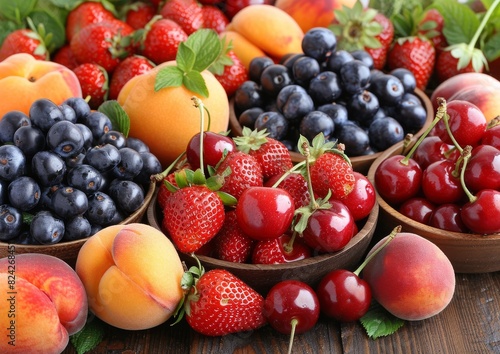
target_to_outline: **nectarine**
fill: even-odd
[[[162,233],[149,225],[136,223],[125,225],[115,225],[106,227],[89,238],[79,251],[75,268],[83,283],[87,294],[90,310],[99,318],[109,324],[119,328],[130,330],[137,330],[150,328],[165,322],[170,318],[183,296],[183,292],[181,288],[181,278],[184,272],[182,263],[171,241]]]
[[[394,239],[369,261],[363,270],[362,276],[370,285],[373,297],[387,310],[395,316],[405,320],[422,320],[434,316],[443,310],[451,302],[455,288],[455,275],[453,267],[449,259],[434,243],[416,234],[403,232],[395,235]],[[385,237],[370,250],[369,255],[386,241]]]

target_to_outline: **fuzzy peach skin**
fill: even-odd
[[[442,311],[451,302],[455,288],[455,275],[453,267],[446,255],[433,243],[417,234],[409,233],[397,233],[393,240],[369,261],[363,270],[362,276],[371,286],[373,297],[386,309],[395,316],[405,320],[421,320],[432,317]],[[386,237],[375,245],[369,253],[370,254],[385,242]]]
[[[75,268],[85,287],[88,298],[90,310],[98,317],[109,324],[122,329],[133,330],[147,329],[158,325],[166,321],[170,318],[183,295],[181,287],[181,280],[184,270],[180,259],[171,241],[162,233],[149,225],[136,223],[125,225],[117,225],[106,227],[89,238],[82,247],[78,255]]]
[[[42,254],[20,254],[16,256],[14,252],[11,256],[0,259],[0,291],[2,295],[2,300],[0,319],[0,353],[60,353],[68,346],[69,335],[76,333],[85,326],[88,310],[88,305],[85,290],[81,281],[73,269],[66,263],[58,258]]]
[[[21,53],[12,55],[0,62],[0,117],[12,110],[17,110],[28,114],[31,105],[36,99],[45,98],[49,99],[57,104],[61,104],[66,99],[72,97],[82,97],[82,92],[80,83],[76,75],[68,68],[60,64],[51,61],[37,60],[32,55],[24,53]]]

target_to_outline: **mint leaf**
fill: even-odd
[[[196,71],[193,70],[185,74],[183,81],[184,86],[189,90],[195,93],[197,93],[204,97],[208,97],[209,95],[208,89],[206,85],[205,81],[200,72]]]
[[[104,326],[102,322],[97,317],[93,317],[91,320],[87,320],[87,322],[83,328],[78,332],[70,336],[70,341],[73,346],[78,354],[83,354],[89,352],[95,348],[102,340],[104,336]]]
[[[185,42],[181,42],[179,45],[178,50],[176,57],[177,64],[179,68],[180,69],[185,72],[188,72],[192,70],[196,60],[196,55],[194,51],[188,46],[187,46]]]
[[[208,29],[199,29],[188,37],[185,43],[193,50],[196,55],[196,60],[192,69],[200,72],[206,69],[220,56],[222,49],[221,41],[218,35],[214,30]]]
[[[373,301],[368,311],[360,320],[361,324],[362,324],[366,331],[368,336],[373,339],[377,339],[377,338],[390,335],[394,333],[400,328],[404,325],[404,320],[398,318],[391,314],[378,303],[375,301]]]
[[[183,85],[183,77],[184,73],[179,67],[171,65],[173,66],[167,66],[159,70],[160,71],[156,74],[155,81],[155,91],[158,91],[163,88],[168,87],[177,87]]]
[[[432,7],[436,8],[443,16],[444,22],[443,33],[449,45],[464,43],[470,43],[475,33],[479,26],[480,22],[477,16],[471,8],[466,5],[453,0],[436,0]]]
[[[0,0],[0,18],[1,18],[13,21],[18,24],[21,24],[28,15],[34,8],[38,0]]]
[[[109,100],[104,102],[98,107],[98,111],[106,115],[111,121],[113,129],[121,132],[127,138],[129,133],[130,127],[130,122],[128,114],[127,114],[116,100]]]

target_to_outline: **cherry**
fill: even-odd
[[[376,193],[374,187],[367,177],[362,174],[358,172],[354,171],[355,183],[353,189],[342,201],[348,208],[350,210],[354,220],[357,221],[362,219],[369,215],[376,201]]]
[[[460,206],[456,204],[441,204],[435,208],[429,219],[428,225],[434,227],[444,230],[456,232],[467,232],[469,231],[463,222],[460,213]]]
[[[459,155],[458,149],[453,149],[453,145],[447,144],[442,141],[438,136],[430,135],[425,138],[416,149],[413,158],[420,166],[424,170],[433,162],[442,160],[448,158],[455,160]]]
[[[499,149],[500,149],[500,116],[497,116],[489,122],[486,130],[480,142],[481,144],[486,145],[490,145]]]
[[[479,145],[472,150],[465,173],[465,182],[471,192],[477,192],[482,189],[493,189],[500,190],[500,150],[490,145]]]
[[[405,216],[413,220],[424,224],[428,224],[431,216],[435,208],[434,204],[433,204],[426,199],[421,197],[415,197],[409,199],[405,202],[399,207],[398,211]]]
[[[293,262],[311,257],[311,250],[302,240],[286,234],[284,234],[279,237],[274,239],[258,241],[256,245],[254,246],[252,254],[252,264],[277,264]]]
[[[205,132],[195,134],[189,141],[186,151],[186,158],[193,170],[200,168],[200,160],[203,161],[204,169],[208,166],[215,167],[225,154],[236,150],[236,146],[231,138],[222,134],[207,131]],[[200,159],[200,145],[203,140],[203,160]]]
[[[431,202],[436,204],[453,203],[459,202],[461,200],[466,196],[460,182],[460,171],[456,169],[456,164],[449,160],[442,160],[431,163],[423,172],[422,179],[422,190],[426,198]]]
[[[318,298],[314,290],[307,284],[298,280],[284,280],[274,285],[267,294],[264,303],[263,310],[263,314],[272,328],[283,334],[290,334],[288,353],[291,353],[295,333],[300,334],[310,330],[317,322],[320,312],[320,307]]]

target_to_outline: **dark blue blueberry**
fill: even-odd
[[[9,243],[21,245],[40,245],[40,243],[34,239],[30,232],[29,233],[29,229],[23,229],[18,236],[10,240],[9,239]]]
[[[348,62],[354,60],[354,58],[351,54],[351,53],[345,50],[337,50],[331,54],[327,59],[326,64],[326,70],[332,71],[338,74],[340,73],[340,70],[343,65]]]
[[[315,59],[311,57],[307,56],[303,56],[295,61],[292,68],[293,81],[298,84],[304,87],[308,87],[310,81],[319,74],[321,70],[319,62]]]
[[[74,124],[68,121],[61,121],[54,124],[47,133],[46,138],[48,150],[51,150],[60,156],[64,158],[75,156],[81,152],[84,146],[84,138],[79,128]]]
[[[255,122],[259,115],[264,112],[264,109],[260,107],[253,107],[244,111],[239,115],[238,120],[238,121],[242,127],[247,127],[253,130],[254,130]]]
[[[22,230],[23,220],[21,211],[8,204],[2,204],[0,207],[0,241],[8,241],[18,236]]]
[[[71,107],[74,111],[76,116],[77,122],[82,122],[85,117],[91,112],[91,109],[88,103],[85,99],[77,97],[72,97],[67,99],[62,103]]]
[[[14,134],[13,139],[14,144],[20,149],[26,157],[30,158],[36,153],[45,149],[46,143],[46,139],[45,135],[39,128],[32,126],[23,126],[18,129]]]
[[[112,198],[108,194],[101,192],[97,192],[89,196],[88,201],[88,207],[87,211],[84,215],[89,221],[93,226],[94,224],[101,225],[108,225],[113,218],[117,209],[116,205]]]
[[[32,124],[36,125],[39,128],[45,133],[49,130],[51,126],[57,122],[64,120],[64,115],[59,106],[50,100],[44,98],[36,100],[31,104],[29,111],[29,117],[31,118]]]
[[[255,107],[263,107],[264,101],[263,94],[260,85],[253,81],[249,80],[242,83],[236,90],[233,96],[234,104],[234,110],[236,115],[238,116],[247,109]]]
[[[127,137],[125,147],[131,148],[132,149],[140,153],[143,152],[149,152],[150,150],[147,144],[142,140],[138,138],[131,137]]]
[[[268,137],[278,140],[284,139],[288,134],[288,128],[289,124],[287,119],[279,112],[268,111],[263,113],[259,115],[255,122],[254,129],[258,130],[262,130],[266,129],[266,132],[269,133]]]
[[[143,166],[143,161],[139,153],[135,150],[131,148],[125,147],[118,150],[120,155],[120,160],[116,166],[112,169],[113,175],[117,178],[131,180],[140,173]]]
[[[162,172],[163,170],[162,166],[158,158],[153,153],[149,152],[141,152],[140,155],[143,161],[143,167],[138,175],[134,179],[134,181],[141,185],[148,185],[151,181],[151,176]]]
[[[77,118],[75,110],[69,105],[64,103],[60,105],[59,106],[63,114],[64,118],[64,120],[74,123],[77,123]]]
[[[260,56],[262,57],[256,57],[251,60],[249,64],[248,73],[248,75],[249,79],[259,84],[261,75],[264,68],[272,64],[274,64],[274,62],[270,57],[264,56]]]
[[[115,179],[110,184],[108,191],[109,196],[115,201],[115,203],[119,209],[129,215],[133,213],[143,205],[145,196],[143,188],[136,183],[132,181],[130,181]]]
[[[66,165],[63,159],[55,153],[46,150],[36,153],[33,157],[31,163],[31,169],[33,177],[38,181],[41,186],[50,186],[60,184],[64,180],[66,172]]]
[[[60,188],[66,187],[61,184],[56,184],[56,185],[41,187],[41,195],[40,199],[39,204],[38,203],[40,209],[49,210],[53,211],[52,208],[52,197],[55,192]]]
[[[298,85],[293,84],[285,87],[280,91],[276,99],[276,103],[279,110],[283,115],[287,119],[291,121],[299,120],[305,115],[314,109],[314,103],[311,97],[303,87]]]
[[[41,197],[41,189],[37,182],[32,178],[28,176],[21,176],[11,182],[8,187],[8,196],[10,204],[16,208],[22,211],[28,211],[36,207]]]
[[[369,90],[374,93],[377,97],[379,101],[382,106],[395,106],[400,103],[405,92],[403,85],[397,77],[392,75],[385,74],[377,76],[374,80],[373,77],[370,82]]]
[[[98,171],[103,172],[111,171],[120,161],[121,157],[118,149],[114,146],[110,144],[101,145],[95,146],[88,150],[85,158],[84,163],[88,164],[96,168]]]
[[[416,79],[412,71],[409,70],[405,68],[396,68],[392,70],[388,73],[390,74],[397,77],[401,82],[404,88],[405,92],[410,93],[414,91],[417,86],[416,81]]]
[[[309,82],[308,92],[316,106],[333,102],[341,96],[342,90],[337,74],[331,71],[323,71],[315,77]]]
[[[97,111],[92,111],[83,119],[82,123],[88,127],[92,131],[93,141],[97,144],[103,135],[112,129],[112,125],[111,121],[108,116],[101,112]]]
[[[7,181],[11,181],[25,174],[26,168],[26,157],[18,147],[13,145],[2,145],[0,148],[0,178]]]
[[[91,232],[92,230],[90,222],[86,218],[82,216],[77,216],[65,222],[65,232],[63,238],[66,241],[70,241],[79,240],[91,236]]]
[[[54,244],[60,241],[64,237],[65,229],[64,222],[49,211],[44,210],[38,212],[33,218],[30,225],[30,232],[35,240],[41,244]]]
[[[51,199],[52,203],[52,209],[57,215],[63,219],[70,219],[77,216],[82,215],[87,211],[88,207],[88,202],[87,195],[83,192],[78,189],[69,186],[65,186],[60,188],[54,192]]]
[[[126,219],[126,215],[122,211],[117,208],[112,218],[105,226],[114,225],[120,224],[121,223]]]
[[[14,110],[6,113],[4,115],[0,121],[0,143],[4,144],[13,142],[13,138],[14,134],[18,128],[25,126],[31,126],[31,122],[28,116],[24,113],[20,111]]]
[[[363,91],[352,95],[347,102],[346,106],[350,119],[357,122],[364,127],[368,127],[371,123],[380,106],[378,98],[370,91],[365,90]]]
[[[348,121],[348,113],[347,109],[345,105],[333,103],[329,103],[317,107],[317,110],[325,113],[329,115],[332,119],[335,125],[335,126],[339,126],[343,124],[344,122]]]
[[[279,64],[281,64],[285,66],[288,70],[289,74],[293,72],[293,66],[296,60],[305,56],[305,54],[301,53],[290,53],[290,54],[282,58],[282,59]]]
[[[352,55],[354,59],[359,60],[363,62],[368,66],[370,70],[374,68],[374,63],[373,58],[366,50],[360,49],[352,51],[351,50],[351,55]]]
[[[9,182],[5,181],[0,179],[0,205],[5,204],[7,203],[8,199],[8,186]]]
[[[382,151],[403,140],[405,135],[404,129],[398,121],[391,117],[387,117],[385,118],[381,118],[373,121],[369,128],[368,132],[371,146],[378,151]]]
[[[405,94],[402,100],[395,110],[394,117],[403,127],[406,133],[411,133],[413,134],[419,131],[425,124],[427,117],[427,112],[423,105],[420,103],[415,102],[414,95],[409,94]]]
[[[75,156],[65,158],[64,160],[68,169],[70,169],[79,165],[83,164],[83,162],[85,158],[86,154],[82,152]]]
[[[343,91],[350,95],[361,92],[369,87],[370,81],[370,68],[363,62],[357,59],[344,63],[340,69],[340,77],[342,84]]]
[[[99,145],[107,144],[108,143],[112,145],[113,145],[119,149],[126,147],[126,142],[127,142],[126,138],[123,133],[120,132],[115,130],[111,130],[103,135],[99,141]]]
[[[263,70],[260,81],[261,85],[262,92],[269,97],[276,97],[281,89],[293,83],[292,77],[290,72],[286,66],[281,64],[273,64],[268,66]]]
[[[311,142],[319,133],[323,134],[326,140],[330,140],[333,136],[334,131],[335,127],[334,123],[330,116],[325,113],[320,111],[314,110],[309,113],[302,119],[300,124],[299,129],[300,134],[307,138]]]
[[[308,56],[316,59],[317,61],[322,62],[332,53],[336,50],[337,40],[335,35],[330,29],[323,27],[315,27],[310,29],[305,33],[301,43],[303,52]]]
[[[82,164],[74,167],[70,169],[67,173],[67,181],[68,185],[80,190],[88,195],[92,194],[100,190],[103,184],[103,175],[97,169],[90,165],[86,164]]]
[[[353,122],[349,121],[336,129],[336,137],[339,143],[345,144],[345,152],[349,157],[362,156],[367,154],[367,151],[371,151],[370,141],[367,132],[362,128]]]
[[[92,131],[85,125],[81,123],[78,123],[74,125],[79,128],[83,138],[84,143],[83,146],[83,150],[87,150],[93,146],[93,138]]]

